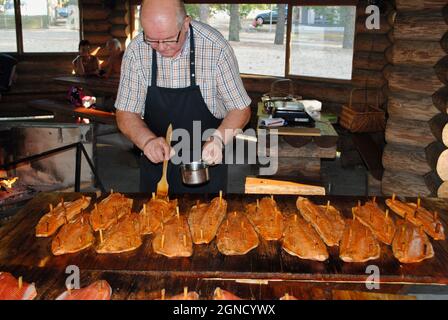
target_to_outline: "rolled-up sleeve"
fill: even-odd
[[[232,48],[229,46],[222,50],[217,67],[217,98],[223,105],[226,110],[229,111],[237,109],[243,109],[250,105],[251,101],[244,87],[239,71],[238,63]]]
[[[120,80],[115,107],[118,110],[136,113],[143,114],[146,96],[146,85],[141,73],[141,63],[138,63],[134,51],[130,50],[127,50],[124,55],[121,70]]]

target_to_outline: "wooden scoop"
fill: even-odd
[[[167,172],[168,160],[164,160],[163,163],[163,167],[162,176],[160,180],[157,185],[157,192],[156,192],[158,197],[163,198],[167,197],[168,193],[169,187],[167,180]],[[170,145],[171,147],[172,129],[172,125],[170,124],[167,130],[166,137],[166,141],[169,147]]]

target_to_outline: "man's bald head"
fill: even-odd
[[[148,19],[161,23],[168,21],[171,23],[176,22],[179,29],[183,23],[186,15],[186,11],[185,6],[183,0],[143,0],[142,5],[141,14],[141,18],[142,22]]]

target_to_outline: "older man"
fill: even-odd
[[[173,154],[171,147],[165,142],[165,134],[170,123],[174,129],[182,128],[186,130],[192,139],[202,139],[193,133],[193,122],[201,124],[201,134],[208,129],[212,129],[213,133],[202,146],[201,159],[210,164],[222,163],[223,146],[232,139],[237,129],[243,128],[250,119],[250,100],[243,86],[235,56],[231,47],[221,34],[210,26],[191,19],[186,13],[183,1],[175,0],[147,0],[142,4],[141,23],[144,31],[133,40],[127,49],[124,56],[119,89],[116,103],[118,127],[138,147],[143,151],[140,179],[140,188],[142,192],[150,192],[154,191],[162,173],[161,161],[170,159]],[[227,171],[224,163],[210,167],[210,183],[199,187],[182,185],[179,167],[170,163],[168,169],[168,180],[171,193],[217,192],[225,189]],[[190,139],[189,143],[191,151],[195,142]]]

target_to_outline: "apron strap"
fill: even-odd
[[[191,86],[196,86],[196,82],[195,63],[195,46],[193,30],[191,23],[190,25],[190,71],[190,80]]]
[[[192,25],[191,24],[189,25],[190,31],[190,85],[192,86],[196,86],[195,60],[195,45]],[[152,49],[152,66],[151,85],[156,87],[157,83],[157,57],[156,50]]]

